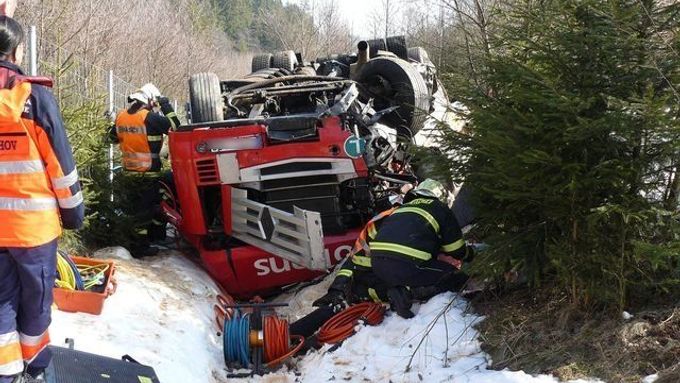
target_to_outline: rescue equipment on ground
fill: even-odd
[[[156,373],[152,367],[140,363],[127,354],[118,359],[112,358],[76,350],[73,339],[66,338],[67,347],[59,347],[52,345],[48,346],[53,356],[50,365],[45,371],[45,383],[127,383],[131,382],[146,383],[161,383]]]
[[[273,308],[286,306],[288,304],[270,303],[258,303],[236,304],[232,299],[221,295],[217,298],[219,303],[215,305],[216,321],[222,331],[224,360],[227,366],[251,369],[251,374],[234,374],[229,377],[241,377],[255,374],[262,375],[270,370],[278,367],[296,354],[304,346],[304,336],[290,335],[288,321],[277,316]]]
[[[116,283],[113,277],[115,270],[115,265],[113,261],[105,260],[99,260],[81,257],[71,257],[60,251],[57,258],[57,277],[53,291],[55,303],[60,311],[73,312],[83,312],[98,315],[102,312],[105,299],[114,293],[116,288]]]
[[[331,344],[342,342],[351,336],[356,332],[356,328],[361,322],[373,326],[380,324],[384,318],[385,307],[382,303],[368,302],[363,302],[351,306],[335,315],[322,326],[318,333],[318,338],[319,342]]]

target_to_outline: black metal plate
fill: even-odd
[[[160,383],[152,367],[138,364],[64,348],[50,346],[53,355],[52,362],[46,373],[47,383]]]

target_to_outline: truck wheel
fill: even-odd
[[[294,51],[290,50],[288,51],[283,51],[275,53],[272,58],[272,68],[280,68],[288,70],[293,71],[298,63],[298,61]]]
[[[374,39],[366,41],[369,47],[369,52],[370,58],[373,58],[377,56],[378,49],[379,50],[386,51],[387,49],[387,45],[385,39],[381,38],[377,38],[379,39]]]
[[[412,48],[408,48],[408,58],[416,62],[426,64],[431,62],[431,61],[427,52],[424,48],[420,47],[410,47]]]
[[[405,36],[401,35],[402,36],[391,36],[386,39],[387,50],[393,53],[398,57],[404,60],[408,60],[408,53]]]
[[[394,106],[400,106],[397,110],[384,116],[383,122],[395,128],[406,126],[414,136],[423,126],[430,110],[431,98],[426,83],[415,67],[403,60],[387,57],[379,57],[370,60],[364,65],[358,75],[357,81],[365,86],[369,93],[364,95],[365,98],[374,98],[374,109],[381,110]]]
[[[224,120],[224,101],[222,96],[219,78],[215,73],[199,73],[191,76],[189,82],[192,123],[199,123]]]
[[[252,58],[251,71],[256,72],[262,69],[266,69],[271,67],[272,59],[272,54],[266,53],[264,54],[260,54],[256,55]]]

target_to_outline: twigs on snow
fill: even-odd
[[[426,331],[411,355],[408,363],[405,369],[405,372],[410,372],[413,361],[416,355],[426,340],[436,324],[443,315],[447,340],[444,359],[445,366],[448,366],[449,337],[448,328],[448,324],[446,314],[452,307],[458,297],[458,295],[450,300],[447,304],[435,317],[428,325]],[[463,330],[454,341],[453,344],[456,344],[464,335],[474,322],[474,320],[465,326]]]

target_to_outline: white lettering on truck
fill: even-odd
[[[272,257],[259,259],[255,261],[254,266],[257,271],[257,276],[265,276],[271,273],[284,273],[292,270],[293,269],[305,269],[305,267],[295,264],[289,261],[273,255]],[[334,252],[333,257],[336,262],[334,262],[330,255],[330,251],[325,248],[325,253],[331,263],[336,263],[341,260],[351,251],[352,247],[348,245],[337,246]]]

